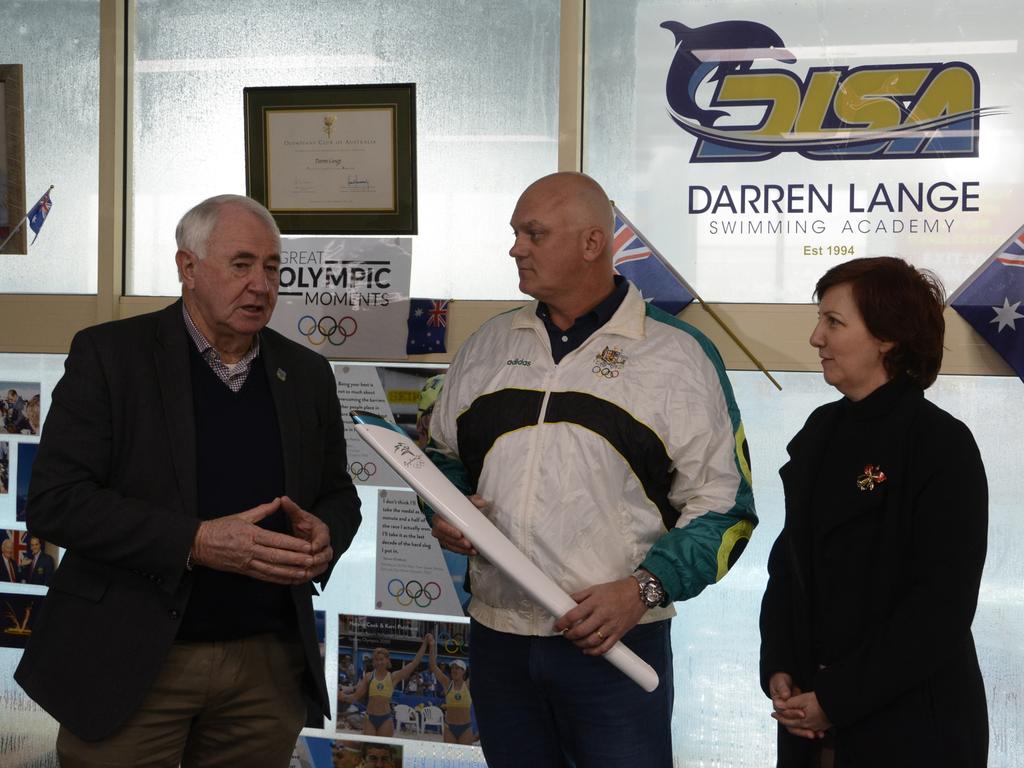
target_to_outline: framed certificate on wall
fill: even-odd
[[[408,84],[265,87],[250,87],[243,90],[246,158],[246,189],[249,196],[266,205],[284,234],[417,234],[415,144],[415,85]]]

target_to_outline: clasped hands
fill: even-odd
[[[800,688],[794,685],[791,674],[780,672],[772,675],[769,681],[769,690],[774,710],[770,716],[783,725],[790,734],[809,739],[819,739],[824,737],[825,733],[832,725],[825,713],[822,709],[814,692],[803,693]]]
[[[570,595],[578,605],[556,620],[553,628],[580,648],[585,655],[597,656],[605,654],[625,634],[637,624],[647,610],[640,598],[637,581],[631,577],[591,586]],[[464,555],[477,555],[476,550],[462,532],[436,514],[432,521],[432,534],[445,549]],[[475,506],[485,512],[489,505],[479,494],[467,497]]]
[[[302,509],[286,495],[243,512],[202,522],[197,530],[192,547],[192,562],[216,570],[237,573],[267,582],[285,585],[306,583],[324,572],[333,558],[329,529],[323,521]],[[283,509],[291,524],[292,535],[269,531],[256,524],[279,510]]]

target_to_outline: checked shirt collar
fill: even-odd
[[[183,315],[187,331],[200,355],[207,363],[220,380],[234,392],[238,392],[244,384],[252,367],[252,363],[259,353],[259,334],[255,335],[251,348],[237,363],[230,365],[224,363],[218,352],[195,325],[184,304],[182,303]]]

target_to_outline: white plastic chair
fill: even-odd
[[[428,729],[435,728],[439,734],[443,734],[444,730],[444,713],[442,709],[436,706],[428,705],[423,709],[422,713],[421,732],[426,733]]]
[[[396,724],[396,732],[401,732],[404,727],[408,727],[417,733],[422,732],[419,715],[417,711],[409,706],[404,704],[396,704],[394,708],[394,712]]]

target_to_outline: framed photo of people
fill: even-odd
[[[338,618],[338,663],[336,732],[340,735],[355,733],[369,738],[380,737],[470,745],[478,743],[479,737],[469,684],[469,624],[463,621],[427,621],[387,616],[367,616],[340,614]]]
[[[403,768],[403,746],[391,743],[365,740],[341,739],[329,739],[303,735],[297,741],[290,764],[300,768]]]
[[[0,253],[26,254],[27,250],[27,240],[24,227],[8,239],[12,231],[25,216],[25,172],[23,92],[22,64],[0,64],[0,136],[4,142],[0,155],[0,243],[3,243]]]
[[[24,584],[48,587],[59,562],[59,547],[23,530],[0,528],[0,583]]]
[[[252,87],[243,90],[246,158],[246,189],[249,196],[266,205],[284,234],[340,234],[409,235],[417,233],[415,130],[415,85],[409,84]]]

